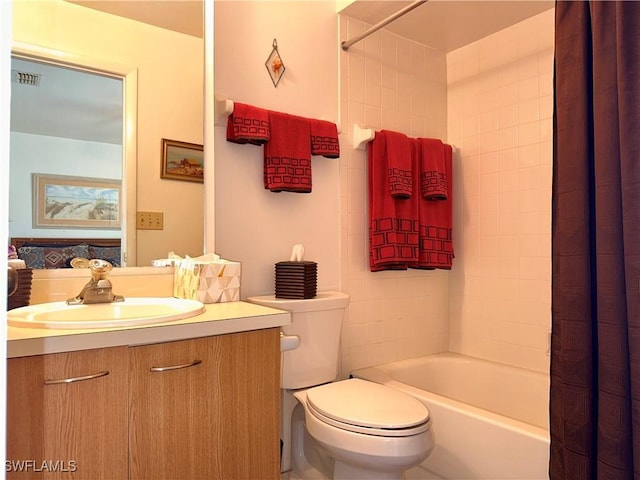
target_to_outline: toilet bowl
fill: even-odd
[[[417,465],[426,459],[434,446],[434,437],[428,411],[423,404],[411,396],[382,385],[356,379],[349,379],[295,392],[295,396],[305,410],[305,422],[308,433],[334,460],[332,479],[401,479],[404,471]]]
[[[381,384],[355,379],[337,381],[339,344],[342,319],[349,297],[341,292],[321,292],[315,299],[301,300],[278,299],[272,296],[250,297],[247,301],[289,311],[292,316],[292,323],[283,327],[283,336],[296,339],[297,348],[282,352],[281,371],[281,438],[283,446],[281,472],[291,471],[291,479],[401,480],[405,471],[419,464],[427,458],[435,443],[428,409],[414,397]]]

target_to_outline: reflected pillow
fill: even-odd
[[[82,257],[87,258],[89,254],[89,246],[85,244],[62,246],[48,246],[30,245],[26,244],[18,249],[18,255],[20,259],[24,260],[28,268],[41,269],[69,268],[71,259],[78,257]]]

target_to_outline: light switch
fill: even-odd
[[[163,212],[137,212],[136,223],[137,229],[142,230],[163,230]]]

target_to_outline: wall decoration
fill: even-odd
[[[195,144],[165,139],[162,139],[162,153],[161,178],[190,181],[203,183],[204,165],[204,154],[202,145]]]
[[[265,64],[266,67],[275,88],[283,76],[286,69],[284,64],[280,56],[278,51],[277,40],[274,38],[272,45],[272,51],[269,56]]]
[[[121,180],[92,178],[34,173],[32,177],[33,212],[33,228],[91,228],[120,229],[121,211]]]

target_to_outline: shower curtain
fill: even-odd
[[[640,479],[640,114],[640,2],[557,1],[556,9],[555,85],[552,250],[552,318],[550,421],[551,437],[550,478],[566,480]]]

